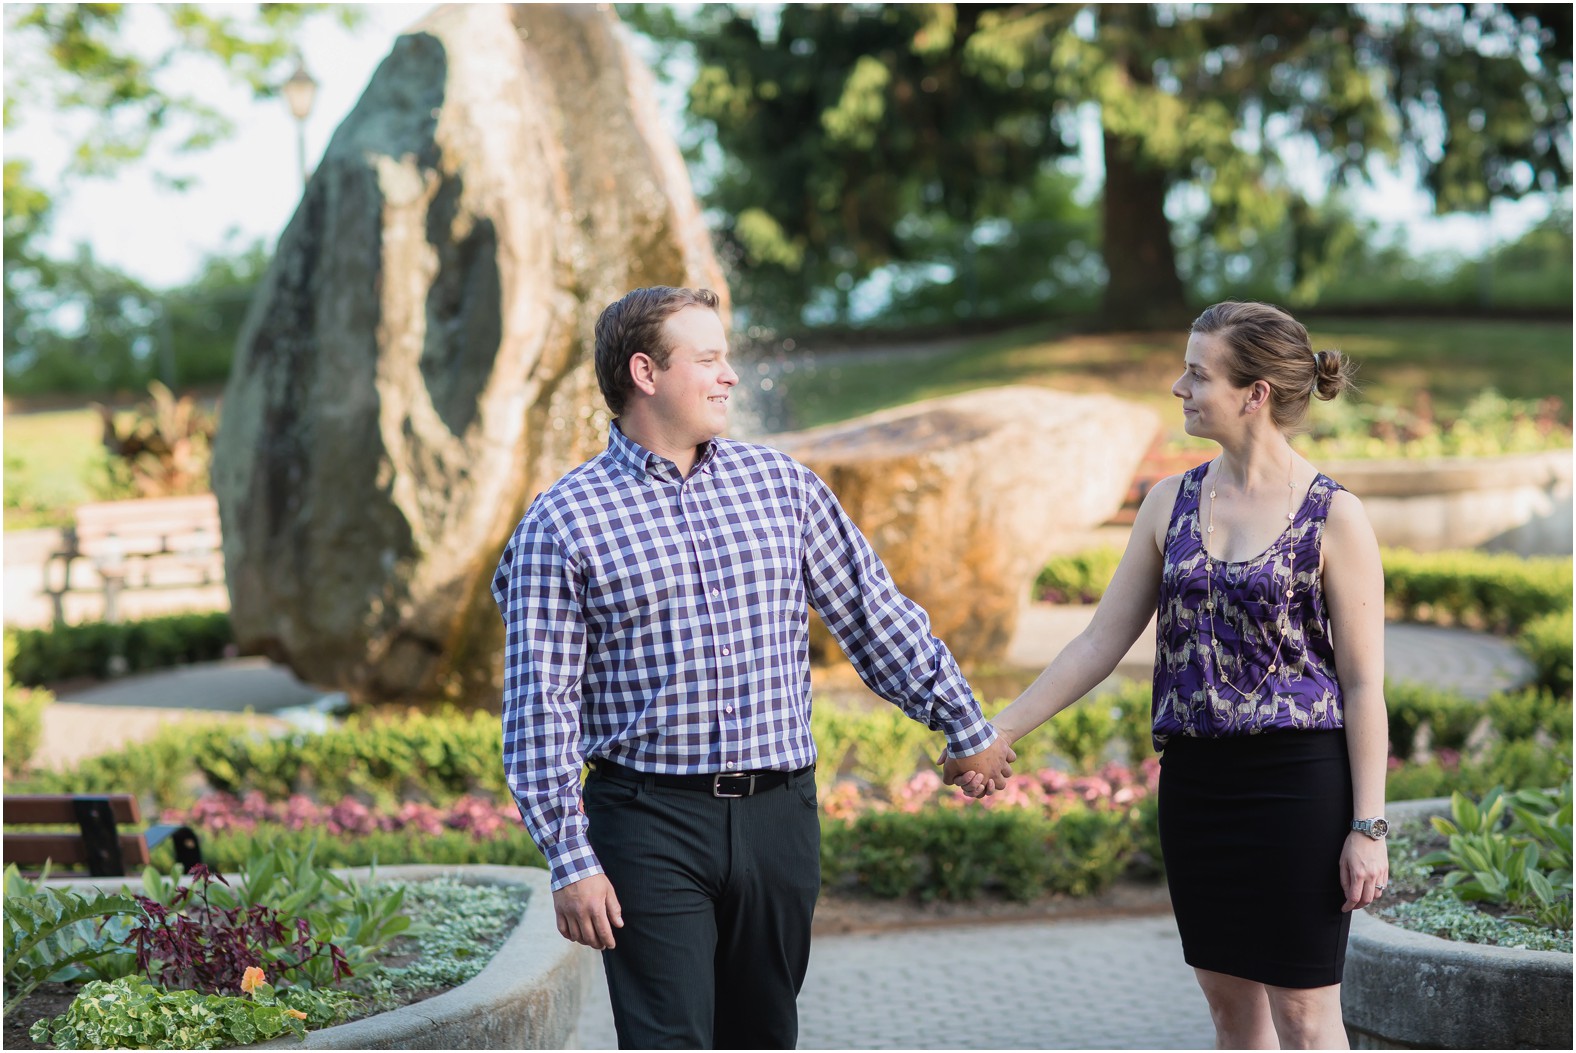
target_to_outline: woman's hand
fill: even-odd
[[[997,727],[997,741],[1005,760],[995,780],[991,779],[977,769],[963,767],[961,762],[951,757],[945,745],[935,761],[941,767],[944,784],[957,786],[968,798],[978,799],[989,795],[997,789],[1004,788],[1011,775],[1010,763],[1016,760],[1016,753],[1011,749],[1010,740],[1001,729]]]
[[[1383,839],[1375,840],[1355,830],[1348,834],[1340,859],[1341,882],[1347,900],[1341,910],[1348,912],[1366,907],[1380,897],[1389,879],[1387,844]]]

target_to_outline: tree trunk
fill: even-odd
[[[1186,323],[1190,317],[1176,265],[1170,223],[1163,209],[1168,182],[1164,172],[1137,162],[1135,145],[1106,132],[1104,136],[1105,179],[1103,217],[1103,250],[1109,276],[1101,312],[1107,325],[1127,329],[1168,327]]]

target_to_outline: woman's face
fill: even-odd
[[[1229,378],[1226,367],[1231,352],[1219,335],[1195,333],[1189,337],[1182,376],[1172,386],[1172,394],[1182,400],[1185,432],[1196,437],[1216,439],[1229,434],[1242,425],[1244,409],[1251,395],[1251,388],[1238,388]]]

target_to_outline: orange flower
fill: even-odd
[[[307,1014],[301,1011],[290,1008],[284,1008],[284,1013],[294,1018],[303,1020],[307,1019]]]
[[[243,975],[240,986],[243,993],[251,994],[260,986],[266,982],[264,971],[259,967],[253,966],[247,968]]]

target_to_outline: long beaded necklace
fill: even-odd
[[[1213,559],[1208,550],[1209,535],[1214,534],[1214,515],[1217,498],[1215,483],[1211,480],[1209,494],[1209,510],[1206,535],[1201,545],[1205,559],[1207,590],[1205,606],[1208,618],[1210,637],[1210,650],[1222,683],[1244,697],[1257,694],[1267,681],[1281,666],[1281,652],[1285,639],[1295,578],[1295,543],[1288,549],[1288,574],[1281,616],[1274,619],[1273,626],[1276,635],[1274,651],[1265,673],[1257,685],[1247,692],[1233,684],[1222,663],[1215,625],[1216,594],[1213,584]],[[1288,460],[1288,509],[1286,517],[1289,524],[1295,520],[1295,485],[1293,475],[1294,461]],[[1238,669],[1242,666],[1239,655]]]

